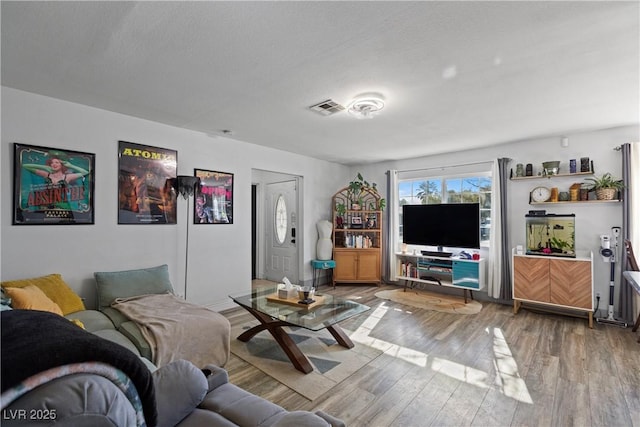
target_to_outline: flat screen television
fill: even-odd
[[[480,248],[480,210],[479,203],[462,203],[458,204],[439,204],[403,205],[402,223],[403,227],[402,234],[404,243],[408,244],[430,246],[444,247],[478,249]]]

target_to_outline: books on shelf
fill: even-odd
[[[365,249],[374,247],[372,239],[368,236],[359,234],[355,235],[350,234],[345,237],[345,247],[350,248],[363,248]]]
[[[420,274],[421,272],[425,274],[429,273],[444,274],[451,274],[452,270],[451,266],[427,265],[422,265],[419,260],[417,264],[409,262],[402,262],[400,265],[400,276],[412,278],[422,278]]]

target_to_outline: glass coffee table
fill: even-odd
[[[238,340],[246,342],[261,331],[267,329],[286,354],[295,368],[306,374],[313,370],[311,363],[282,327],[286,326],[300,327],[315,331],[327,329],[340,345],[346,348],[353,348],[354,344],[337,323],[367,311],[371,307],[342,298],[323,293],[314,295],[314,303],[307,305],[298,303],[298,298],[279,299],[275,287],[255,289],[251,294],[235,295],[229,295],[233,301],[251,313],[261,323],[237,336]]]

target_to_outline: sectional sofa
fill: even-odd
[[[289,411],[264,399],[249,393],[228,382],[228,376],[223,367],[229,356],[229,322],[221,314],[210,312],[219,326],[215,332],[208,331],[207,339],[213,339],[220,351],[210,357],[211,363],[194,363],[179,357],[157,364],[153,362],[154,345],[150,345],[140,327],[112,307],[119,300],[149,294],[162,295],[173,292],[166,265],[145,269],[95,273],[100,310],[86,310],[82,301],[64,282],[59,274],[2,283],[3,297],[2,326],[2,394],[1,398],[3,425],[44,425],[53,421],[62,426],[235,426],[344,426],[343,422],[323,412]],[[179,343],[175,350],[179,353],[182,347]]]

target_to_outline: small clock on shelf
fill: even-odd
[[[551,191],[549,188],[542,186],[538,186],[532,190],[530,195],[532,203],[533,202],[545,202],[549,200],[551,196]]]

